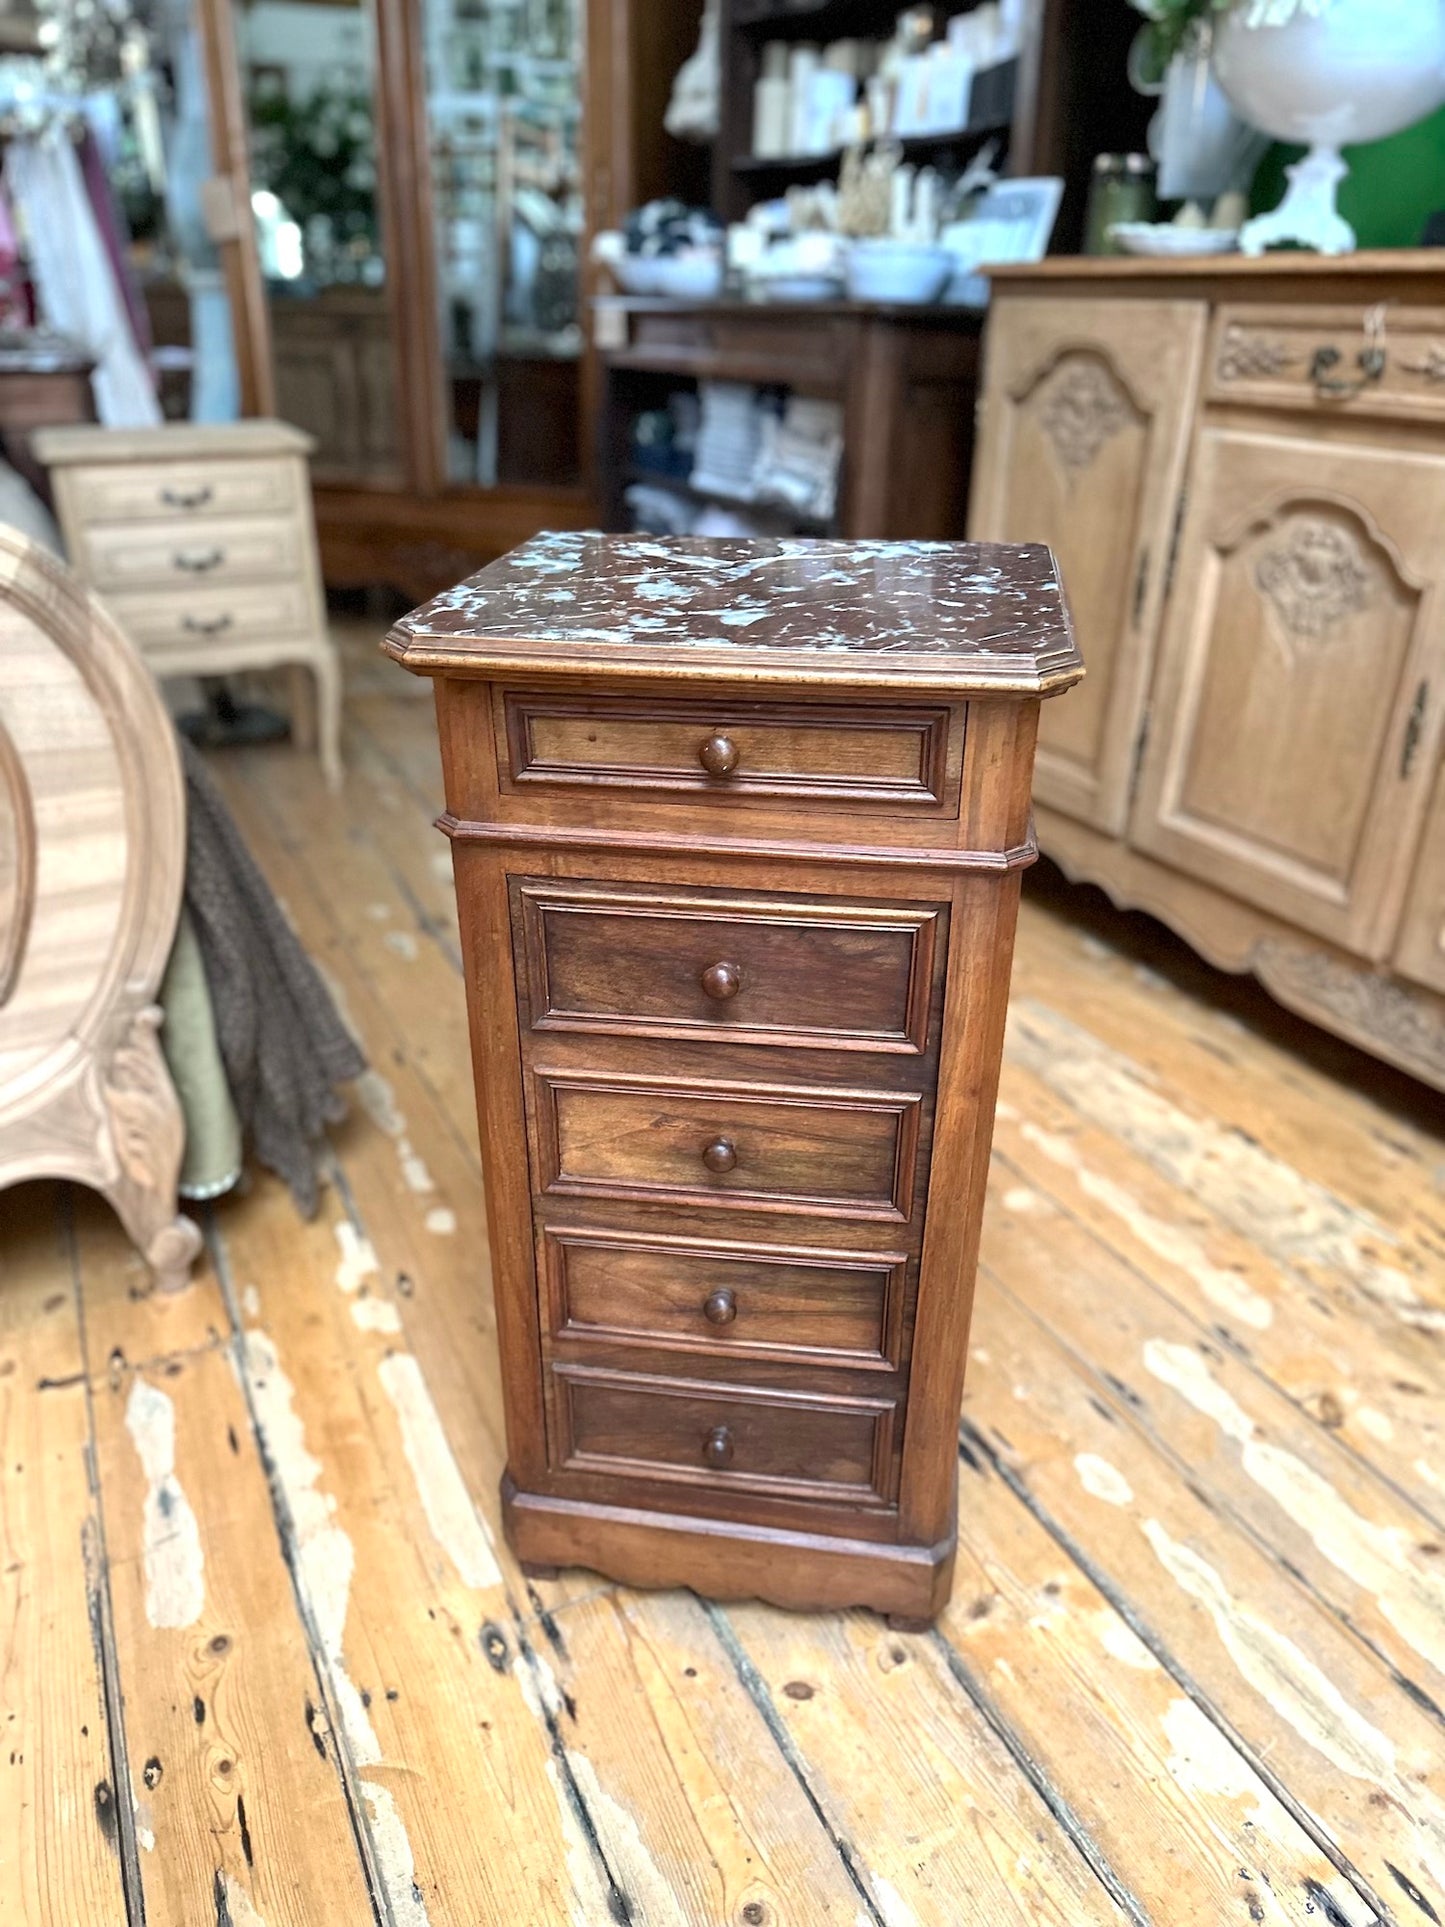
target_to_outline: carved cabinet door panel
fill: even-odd
[[[1201,434],[1153,705],[1150,740],[1130,840],[1169,863],[1370,958],[1390,955],[1424,812],[1439,724],[1445,609],[1439,566],[1440,529],[1445,525],[1445,461],[1402,448],[1244,428],[1207,426]]]
[[[1445,994],[1445,765],[1441,767],[1424,837],[1410,886],[1400,944],[1395,957],[1395,966],[1402,974]]]
[[[1163,598],[1169,548],[1201,368],[1206,322],[1205,304],[1186,301],[1100,301],[1002,295],[990,319],[981,431],[971,505],[970,532],[974,540],[1045,541],[1057,555],[1086,665],[1086,678],[1065,704],[1049,705],[1041,719],[1034,792],[1041,801],[1113,835],[1125,829],[1135,741],[1140,728]]]

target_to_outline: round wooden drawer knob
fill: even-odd
[[[702,1152],[702,1162],[709,1171],[718,1174],[730,1172],[737,1166],[737,1155],[735,1146],[726,1138],[719,1138],[706,1146]]]
[[[698,749],[699,762],[709,775],[720,778],[731,775],[738,767],[739,751],[732,739],[723,734],[715,734],[703,740]]]
[[[703,1458],[708,1465],[717,1468],[724,1468],[731,1464],[734,1456],[734,1447],[730,1429],[725,1425],[718,1425],[709,1432],[703,1444]]]
[[[737,965],[727,962],[718,962],[701,972],[701,987],[708,997],[716,1001],[727,1001],[736,996],[742,987],[742,973]]]
[[[720,1287],[709,1294],[703,1302],[703,1313],[708,1322],[716,1326],[724,1326],[734,1321],[737,1315],[736,1299],[732,1290]]]

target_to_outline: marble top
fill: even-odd
[[[554,671],[604,665],[613,674],[766,681],[798,680],[885,687],[915,685],[1045,692],[1076,680],[1082,669],[1052,556],[1045,546],[827,540],[670,538],[567,532],[541,535],[403,618],[387,641],[389,653],[421,673],[492,673],[532,667]]]

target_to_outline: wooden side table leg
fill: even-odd
[[[293,744],[299,751],[312,752],[317,747],[317,708],[315,690],[309,665],[294,664],[288,667],[287,676],[291,734]]]
[[[334,647],[328,642],[312,661],[316,684],[319,731],[319,748],[321,765],[328,788],[340,790],[343,776],[340,748],[342,716],[342,692],[340,660]]]

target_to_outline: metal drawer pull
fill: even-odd
[[[1367,311],[1364,320],[1365,342],[1355,359],[1360,373],[1356,377],[1337,376],[1330,373],[1342,360],[1341,350],[1332,345],[1322,345],[1315,350],[1309,365],[1309,377],[1317,395],[1326,399],[1352,399],[1383,378],[1387,364],[1385,313],[1383,304],[1379,304]]]
[[[729,962],[717,962],[703,971],[700,980],[703,991],[711,999],[718,1001],[728,1001],[735,997],[742,987],[742,973],[738,966]]]
[[[230,614],[224,613],[209,619],[188,615],[183,618],[182,627],[189,633],[206,636],[219,635],[232,627],[233,619]]]
[[[706,772],[713,777],[720,778],[731,775],[736,769],[740,760],[738,748],[731,738],[720,733],[704,739],[698,750],[699,761]]]
[[[161,504],[170,508],[189,511],[204,507],[213,499],[213,488],[209,485],[202,485],[193,489],[179,489],[171,487],[163,487],[160,492]]]
[[[738,1162],[736,1149],[732,1142],[724,1138],[718,1138],[706,1146],[701,1153],[702,1162],[709,1171],[715,1174],[724,1174],[733,1170]]]
[[[173,558],[174,566],[189,573],[206,573],[225,562],[225,551],[219,548],[213,548],[203,552],[177,552]]]
[[[736,1298],[732,1290],[727,1288],[718,1288],[710,1293],[703,1302],[703,1313],[708,1322],[716,1326],[724,1326],[735,1321],[737,1314]]]
[[[717,1425],[707,1435],[702,1446],[702,1456],[707,1464],[715,1468],[725,1468],[732,1463],[734,1452],[732,1436],[729,1428],[725,1425]]]

